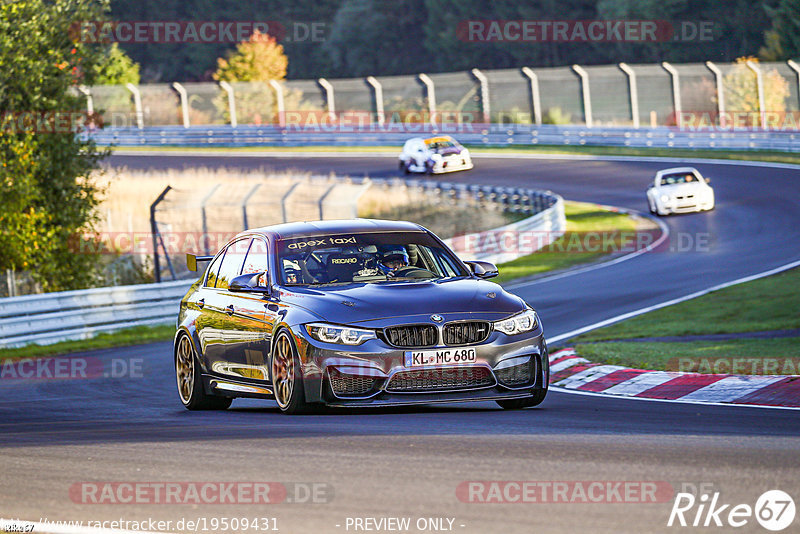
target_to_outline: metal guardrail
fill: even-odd
[[[140,325],[167,324],[176,320],[178,303],[194,280],[178,280],[169,282],[40,294],[6,298],[0,298],[0,349],[23,346],[31,343],[46,344],[67,340],[85,339],[101,332],[107,332]],[[565,229],[563,200],[557,195],[547,192],[522,189],[415,181],[410,179],[405,185],[409,187],[435,187],[445,199],[469,198],[499,203],[506,211],[535,214],[528,218],[492,231],[536,231],[556,233]],[[466,259],[483,259],[489,261],[507,261],[524,253],[493,256],[494,252],[486,254],[471,254]]]
[[[17,347],[32,343],[47,344],[65,340],[86,339],[98,333],[142,325],[166,324],[176,320],[179,301],[193,281],[182,280],[158,284],[149,284],[49,293],[0,299],[0,348]]]
[[[441,133],[452,135],[464,144],[492,146],[570,145],[684,149],[763,150],[800,152],[800,132],[756,131],[695,131],[665,127],[654,128],[600,127],[511,124],[492,124],[488,125],[465,123],[451,128],[437,129],[425,124],[403,126],[395,130],[371,126],[358,130],[337,131],[335,127],[307,127],[289,130],[274,126],[256,126],[252,125],[179,127],[171,126],[136,128],[110,128],[81,134],[92,137],[99,145],[130,147],[156,147],[160,146],[199,147],[296,146],[368,146],[395,145],[400,147],[409,137]]]

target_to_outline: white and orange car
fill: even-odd
[[[690,167],[681,167],[662,170],[657,173],[647,192],[647,199],[650,212],[659,215],[667,215],[673,213],[682,213],[712,210],[715,205],[714,191],[709,184],[709,179],[704,177],[697,169]]]
[[[473,169],[473,163],[469,151],[450,136],[437,136],[425,139],[420,137],[410,139],[404,144],[402,152],[399,156],[399,168],[407,174],[414,172],[419,173],[438,174],[463,170]]]

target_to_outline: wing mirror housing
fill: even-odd
[[[270,288],[266,285],[266,272],[260,272],[258,273],[254,273],[244,274],[233,278],[229,285],[228,290],[232,292],[255,293],[271,293]]]
[[[213,260],[213,256],[203,256],[187,253],[186,256],[186,262],[188,270],[193,272],[197,272],[197,266],[198,262],[207,262]]]
[[[473,274],[479,278],[483,279],[487,279],[495,277],[499,275],[498,268],[493,263],[482,261],[466,261],[465,263],[470,269]]]
[[[711,179],[709,177],[705,177],[704,179],[707,184],[711,183]]]

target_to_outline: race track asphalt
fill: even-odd
[[[5,380],[0,385],[0,517],[67,519],[172,519],[204,517],[276,517],[282,532],[347,532],[347,517],[420,517],[450,517],[457,532],[666,532],[673,499],[655,503],[538,503],[494,504],[461,502],[455,490],[464,481],[663,481],[676,491],[693,486],[719,491],[722,503],[754,505],[761,492],[779,488],[800,500],[800,416],[797,411],[735,406],[691,405],[551,392],[541,408],[506,413],[490,403],[348,412],[289,418],[279,413],[274,403],[239,400],[225,413],[189,413],[180,406],[175,390],[169,342],[89,353],[107,367],[141,361],[142,371],[134,376],[36,382]],[[634,310],[800,260],[800,202],[797,197],[799,170],[704,163],[695,165],[712,179],[718,206],[713,212],[665,218],[671,232],[670,247],[613,265],[555,279],[545,279],[512,288],[538,309],[550,337]],[[476,157],[476,169],[441,179],[551,189],[567,198],[645,210],[644,191],[652,172],[671,163],[590,160]],[[252,505],[84,504],[68,492],[75,483],[103,481],[239,481],[329,484],[328,502]],[[216,167],[295,169],[314,172],[396,177],[394,159],[297,156],[285,157],[114,155],[109,164],[139,168]],[[709,234],[709,249],[677,250],[679,241]],[[741,531],[760,530],[753,518]]]

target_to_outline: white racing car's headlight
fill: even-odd
[[[494,322],[494,329],[502,332],[508,335],[516,335],[534,330],[538,324],[538,319],[535,310],[527,310],[510,318],[500,321]]]
[[[305,329],[311,337],[321,342],[351,345],[358,345],[369,339],[375,339],[376,335],[374,331],[334,325],[323,323],[315,323],[305,325]]]
[[[661,201],[664,202],[668,202],[670,201],[670,197],[667,195],[661,195]]]

